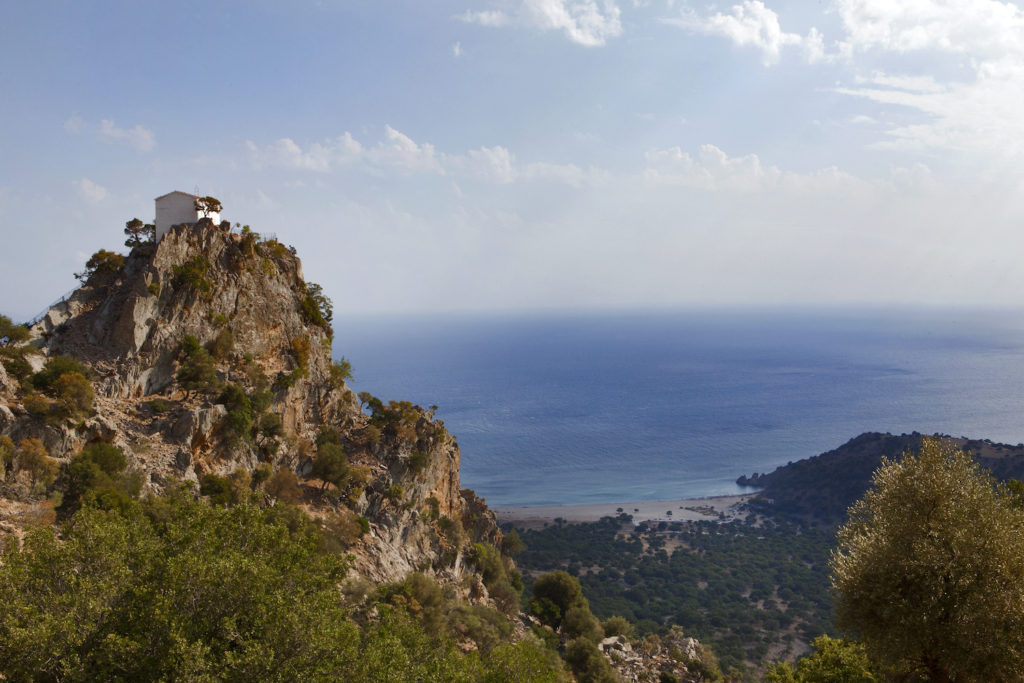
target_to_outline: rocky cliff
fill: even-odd
[[[429,410],[403,402],[386,403],[367,395],[362,402],[346,385],[347,367],[332,363],[330,306],[317,287],[305,283],[300,262],[290,247],[247,231],[239,235],[205,220],[194,226],[177,226],[156,245],[139,245],[121,262],[115,259],[92,272],[83,286],[32,326],[30,343],[41,352],[22,357],[37,372],[51,359],[68,355],[85,367],[94,397],[85,410],[47,408],[25,370],[20,379],[0,368],[0,433],[16,443],[37,438],[62,466],[89,443],[108,442],[122,449],[145,490],[159,492],[175,481],[230,483],[301,504],[311,516],[336,527],[354,556],[354,569],[372,581],[395,580],[413,571],[425,571],[487,600],[487,588],[466,558],[475,540],[498,546],[502,540],[492,512],[459,482],[460,453],[455,440]],[[12,473],[0,485],[0,522],[11,530],[50,495]],[[342,458],[323,463],[326,451]]]

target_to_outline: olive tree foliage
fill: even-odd
[[[125,259],[123,255],[101,248],[88,259],[82,272],[73,275],[82,282],[103,285],[110,283],[120,273],[124,266]]]
[[[786,662],[775,664],[766,671],[764,679],[766,683],[875,683],[881,680],[874,672],[863,646],[856,642],[830,638],[825,634],[813,640],[814,651],[799,660],[795,667]]]
[[[918,455],[907,453],[898,461],[884,459],[874,476],[872,489],[850,509],[848,522],[838,532],[838,548],[832,554],[833,583],[836,593],[836,626],[863,643],[872,660],[896,676],[923,675],[934,681],[975,681],[1018,680],[1024,666],[1024,511],[1015,506],[1012,494],[977,465],[970,456],[946,441],[925,439]]]

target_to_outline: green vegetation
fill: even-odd
[[[84,284],[99,286],[110,284],[121,272],[124,266],[125,260],[124,255],[102,249],[93,254],[86,263],[85,270],[74,275]]]
[[[795,667],[785,662],[776,664],[767,671],[765,677],[766,683],[875,683],[881,679],[874,671],[863,646],[857,643],[822,635],[813,641],[814,652],[800,659]]]
[[[488,681],[566,681],[558,656],[533,640],[509,645],[510,623],[498,611],[463,603],[420,574],[372,593],[340,588],[349,568],[334,537],[339,522],[317,523],[299,509],[278,504],[264,509],[244,501],[234,506],[212,506],[194,499],[185,487],[171,486],[169,495],[103,508],[93,496],[57,530],[47,525],[27,532],[23,545],[7,544],[0,567],[0,676],[8,680],[211,680]],[[122,472],[124,457],[115,448],[97,444],[77,456],[80,482]],[[475,651],[463,654],[455,642],[470,642]],[[352,521],[357,534],[365,521]]]
[[[61,419],[89,413],[92,409],[94,393],[88,378],[92,376],[91,370],[70,356],[55,356],[48,359],[43,369],[31,376],[28,383],[33,388],[56,400],[53,404],[37,396],[27,395],[25,398],[27,410],[34,415],[53,420]]]
[[[214,358],[198,341],[194,336],[188,335],[183,339],[179,358],[180,363],[175,379],[187,393],[200,392],[216,390],[220,383],[217,375]]]
[[[1024,666],[1024,511],[1006,485],[996,483],[969,455],[940,439],[923,439],[918,456],[906,452],[899,462],[885,459],[873,478],[873,488],[850,511],[850,521],[839,531],[839,547],[832,557],[836,593],[836,625],[863,643],[871,659],[898,676],[924,676],[933,681],[971,680],[986,681],[1018,679]]]
[[[127,237],[124,245],[131,248],[150,246],[155,243],[155,224],[144,224],[142,220],[138,218],[133,218],[125,224],[124,232]]]
[[[761,526],[740,522],[653,523],[634,527],[626,515],[587,524],[555,524],[542,530],[521,530],[526,547],[516,562],[527,576],[561,568],[578,579],[594,613],[603,620],[618,615],[633,623],[640,634],[664,634],[672,623],[680,625],[685,632],[712,646],[724,669],[749,673],[777,651],[786,650],[797,637],[807,641],[832,630],[828,558],[835,539],[830,531],[764,520]]]
[[[7,347],[13,345],[20,344],[28,340],[29,336],[29,329],[23,325],[14,324],[9,317],[0,314],[0,347]]]
[[[300,311],[307,322],[322,327],[329,337],[333,336],[331,325],[333,318],[333,305],[330,299],[325,295],[321,286],[315,283],[307,283],[305,295],[300,303]]]
[[[67,468],[68,481],[61,508],[62,513],[70,514],[79,509],[84,502],[88,502],[106,510],[124,510],[129,508],[133,499],[137,496],[141,488],[141,479],[136,472],[126,471],[127,461],[122,451],[112,444],[104,442],[94,442],[89,444],[77,455],[72,458]]]
[[[207,276],[211,268],[209,260],[203,255],[198,255],[181,264],[173,266],[174,280],[173,286],[177,289],[183,288],[187,291],[192,291],[204,296],[209,295],[212,290],[212,282]]]
[[[332,363],[330,370],[330,381],[333,387],[339,391],[345,388],[345,382],[352,380],[352,367],[349,361],[344,356],[341,359]]]

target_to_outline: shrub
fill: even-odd
[[[271,438],[283,436],[284,433],[282,417],[276,413],[266,413],[260,418],[259,425],[259,431],[264,437]]]
[[[289,349],[294,358],[298,368],[301,372],[300,376],[304,377],[308,375],[308,371],[310,356],[310,339],[306,336],[302,336],[291,339]]]
[[[212,356],[218,360],[223,360],[229,357],[234,347],[234,338],[232,332],[225,328],[220,330],[215,338],[208,343],[207,347]]]
[[[298,485],[298,477],[289,469],[283,468],[278,470],[267,479],[263,486],[265,492],[273,499],[288,504],[298,503],[301,497],[301,492]]]
[[[554,628],[558,628],[566,611],[573,607],[582,606],[588,606],[580,585],[576,578],[561,570],[556,570],[539,577],[533,586],[533,596],[530,601],[531,610],[543,623]]]
[[[409,456],[409,471],[414,475],[419,473],[425,469],[429,459],[425,453],[418,451]]]
[[[152,282],[147,285],[147,290],[150,295],[155,296],[159,296],[161,289],[161,285],[157,282]]]
[[[352,368],[350,363],[344,356],[340,360],[336,361],[331,365],[330,372],[330,381],[333,387],[339,391],[343,390],[345,386],[345,382],[352,379]]]
[[[386,497],[394,501],[401,501],[404,495],[404,489],[401,484],[395,483],[390,486],[386,493]]]
[[[207,295],[212,289],[212,282],[206,277],[211,267],[209,260],[203,255],[198,255],[182,264],[173,266],[174,280],[174,288],[181,288]]]
[[[71,373],[78,373],[88,380],[92,375],[91,370],[70,356],[55,356],[48,359],[42,370],[34,374],[31,379],[32,385],[37,389],[53,397],[56,393],[56,386],[59,378],[63,375]]]
[[[187,393],[206,391],[215,389],[219,383],[213,357],[206,349],[201,346],[195,337],[188,335],[182,340],[181,360],[179,369],[175,376],[178,382]]]
[[[141,479],[133,473],[126,473],[127,460],[123,452],[111,443],[103,442],[94,442],[85,446],[81,452],[73,457],[68,466],[68,486],[61,508],[65,512],[72,512],[78,509],[85,500],[92,500],[104,509],[126,510],[137,495],[141,487]]]
[[[0,474],[5,474],[7,470],[13,466],[15,447],[13,440],[9,437],[5,435],[0,435]]]
[[[601,623],[606,637],[621,636],[628,638],[632,636],[633,632],[633,626],[624,618],[620,616],[613,616]]]
[[[331,325],[333,317],[333,305],[330,299],[324,294],[321,286],[310,282],[306,287],[305,295],[300,302],[300,311],[307,322],[322,327],[329,337],[334,335]]]
[[[24,396],[23,401],[23,406],[30,415],[37,418],[45,417],[49,414],[51,406],[50,401],[43,396],[38,394],[31,393]]]
[[[54,481],[59,470],[57,462],[49,456],[49,451],[39,439],[29,438],[21,441],[18,445],[16,455],[19,470],[28,472],[33,485],[40,483],[47,487]]]
[[[70,415],[91,411],[94,397],[92,386],[88,380],[79,372],[63,373],[58,379],[54,388],[54,392],[65,414]]]
[[[151,411],[155,414],[160,414],[169,410],[171,406],[170,402],[162,398],[155,398],[148,401],[146,404]]]

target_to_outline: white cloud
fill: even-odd
[[[98,203],[109,197],[109,191],[104,187],[84,177],[73,182],[77,190],[80,197],[91,203]]]
[[[384,139],[372,146],[365,146],[355,140],[349,132],[326,142],[314,142],[303,147],[290,138],[283,138],[262,148],[251,141],[245,142],[254,168],[280,167],[325,173],[347,164],[360,164],[370,173],[389,168],[404,172],[455,176],[469,180],[497,184],[509,184],[515,182],[552,181],[575,187],[593,186],[606,182],[609,174],[594,167],[585,169],[575,165],[544,162],[519,163],[513,153],[504,146],[484,147],[454,154],[440,152],[430,143],[420,143],[386,124]]]
[[[851,87],[839,87],[836,91],[882,104],[917,110],[923,116],[916,122],[899,124],[886,131],[886,139],[876,143],[875,147],[914,150],[944,149],[962,152],[979,152],[1005,157],[1024,154],[1024,10],[1014,4],[992,0],[917,0],[913,2],[892,2],[888,0],[835,0],[835,8],[847,34],[840,47],[849,58],[869,52],[903,55],[910,53],[961,55],[959,71],[951,78],[936,70],[928,76],[900,74],[897,65],[888,67],[889,73],[875,73]]]
[[[452,45],[452,55],[456,58],[461,57],[463,53],[460,42],[457,42]]]
[[[259,148],[255,143],[247,140],[246,144],[254,164],[258,169],[267,166],[277,166],[322,172],[327,172],[337,165],[351,162],[360,158],[364,151],[361,144],[352,138],[351,134],[347,132],[337,138],[323,142],[313,142],[303,149],[290,138],[283,138],[263,148]]]
[[[77,116],[72,116],[65,121],[63,125],[65,130],[73,134],[77,134],[81,132],[84,126],[83,120]]]
[[[740,47],[753,47],[761,52],[762,61],[766,66],[779,62],[782,49],[787,46],[802,47],[806,58],[810,63],[824,58],[824,44],[822,35],[813,27],[805,38],[795,33],[788,33],[782,30],[778,15],[759,0],[743,0],[742,4],[734,5],[728,15],[719,12],[707,17],[699,16],[691,9],[684,9],[679,17],[662,19],[663,23],[674,25],[691,32],[726,37]]]
[[[799,192],[865,191],[870,184],[833,166],[806,174],[780,170],[776,165],[764,165],[756,153],[739,157],[731,157],[713,144],[700,145],[696,158],[677,146],[647,151],[645,156],[647,164],[643,177],[651,185],[676,185],[711,191],[729,190],[747,193],[773,190],[781,188]]]
[[[135,126],[129,129],[118,128],[112,120],[101,120],[99,132],[101,139],[114,142],[125,142],[140,151],[151,151],[156,145],[155,136],[152,131],[140,125]]]
[[[468,10],[458,17],[461,21],[468,23],[475,23],[483,26],[494,27],[499,27],[504,26],[510,23],[510,17],[503,12],[495,10],[475,11]]]
[[[543,30],[557,30],[563,32],[572,42],[589,47],[604,46],[608,40],[622,35],[621,11],[613,0],[556,0],[520,0],[507,11],[501,10],[467,11],[457,18],[465,22],[494,27],[514,25]]]
[[[835,0],[834,5],[848,35],[842,44],[846,51],[877,49],[905,52],[930,49],[992,56],[1024,51],[1024,11],[1012,3],[993,0],[915,0],[911,2],[898,2],[891,0]]]

